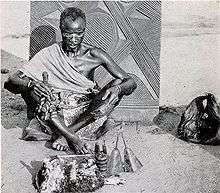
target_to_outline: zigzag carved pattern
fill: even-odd
[[[117,63],[119,63],[124,60],[127,55],[131,52],[131,45],[130,41],[125,41],[127,42],[122,45],[124,46],[122,46],[118,49],[117,49],[111,54],[110,54],[113,60]],[[102,78],[103,80],[103,76],[107,76],[108,74],[105,69],[101,69],[99,72],[99,73],[96,74],[96,79],[97,81],[101,81]]]
[[[119,6],[115,2],[111,2],[107,1],[105,3],[107,7],[108,8],[118,24],[126,37],[128,39],[132,42],[132,55],[140,68],[144,74],[146,78],[158,97],[159,97],[159,65],[154,57],[143,41],[139,36],[138,32],[134,29],[129,19],[130,18],[125,17],[122,11]]]

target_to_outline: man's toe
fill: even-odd
[[[57,144],[56,147],[57,150],[60,151],[62,146],[59,144]]]
[[[53,142],[52,147],[54,149],[60,151],[64,151],[68,150],[69,147],[68,146],[66,139],[62,137],[61,137],[57,139]]]
[[[70,148],[66,145],[65,147],[64,145],[64,151],[68,151],[69,149]]]
[[[88,151],[86,147],[84,147],[82,148],[83,154],[88,154]]]
[[[60,151],[61,149],[61,145],[57,143],[53,143],[52,146],[53,149]]]
[[[66,151],[67,150],[67,146],[65,145],[61,145],[60,147],[60,151]]]
[[[57,143],[53,142],[55,143],[52,143],[52,148],[55,149],[57,148]]]

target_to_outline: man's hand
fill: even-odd
[[[121,91],[120,90],[120,86],[118,85],[111,87],[106,90],[104,96],[102,98],[103,101],[107,99],[108,99],[108,102],[111,106],[111,104],[115,104],[119,99],[119,95]]]
[[[33,95],[35,95],[41,98],[44,97],[48,99],[49,100],[50,100],[50,96],[52,92],[51,88],[43,82],[37,81],[33,81],[31,85],[31,87],[33,91]]]
[[[47,99],[49,101],[53,100],[53,97],[52,90],[48,83],[48,76],[47,72],[44,72],[42,73],[43,81],[32,81],[30,85],[30,86],[32,89],[31,94],[34,99],[38,102],[40,102],[40,101],[43,97]]]
[[[82,141],[79,142],[72,145],[75,146],[71,148],[75,151],[76,154],[85,154],[92,153],[91,149],[89,148],[88,144]]]
[[[42,98],[46,98],[49,101],[51,101],[51,95],[52,91],[51,88],[42,82],[32,81],[30,87],[30,94],[32,99],[33,97],[34,101],[35,101],[39,104],[40,103]]]
[[[94,99],[91,103],[89,108],[87,109],[90,109],[91,116],[92,114],[96,120],[97,119],[103,116],[107,115],[112,112],[116,104],[120,99],[119,98],[120,93],[120,89],[119,85],[116,85],[111,87],[102,89],[98,95],[96,95]]]

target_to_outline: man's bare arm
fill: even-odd
[[[95,48],[91,50],[91,54],[95,57],[99,58],[101,61],[102,65],[114,78],[122,80],[117,82],[115,86],[120,85],[120,95],[128,95],[132,93],[136,88],[137,86],[135,82],[125,71],[121,69],[107,53],[100,49],[96,48]]]
[[[23,93],[29,90],[29,85],[28,85],[30,81],[30,78],[24,75],[24,73],[20,71],[17,71],[17,72],[10,76],[6,82],[4,84],[4,88],[15,94],[18,94]]]
[[[34,100],[38,102],[41,98],[42,97],[50,98],[51,90],[48,85],[45,84],[44,81],[35,81],[29,77],[24,74],[23,72],[19,71],[17,71],[17,72],[10,76],[4,85],[4,88],[15,94],[22,94],[28,92],[30,92]],[[42,78],[43,80],[43,77]]]

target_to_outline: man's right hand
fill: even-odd
[[[52,90],[49,86],[50,85],[48,85],[43,82],[37,81],[33,81],[31,84],[31,96],[35,99],[39,100],[38,102],[40,102],[40,98],[41,99],[43,97],[47,98],[50,102],[51,98]]]

